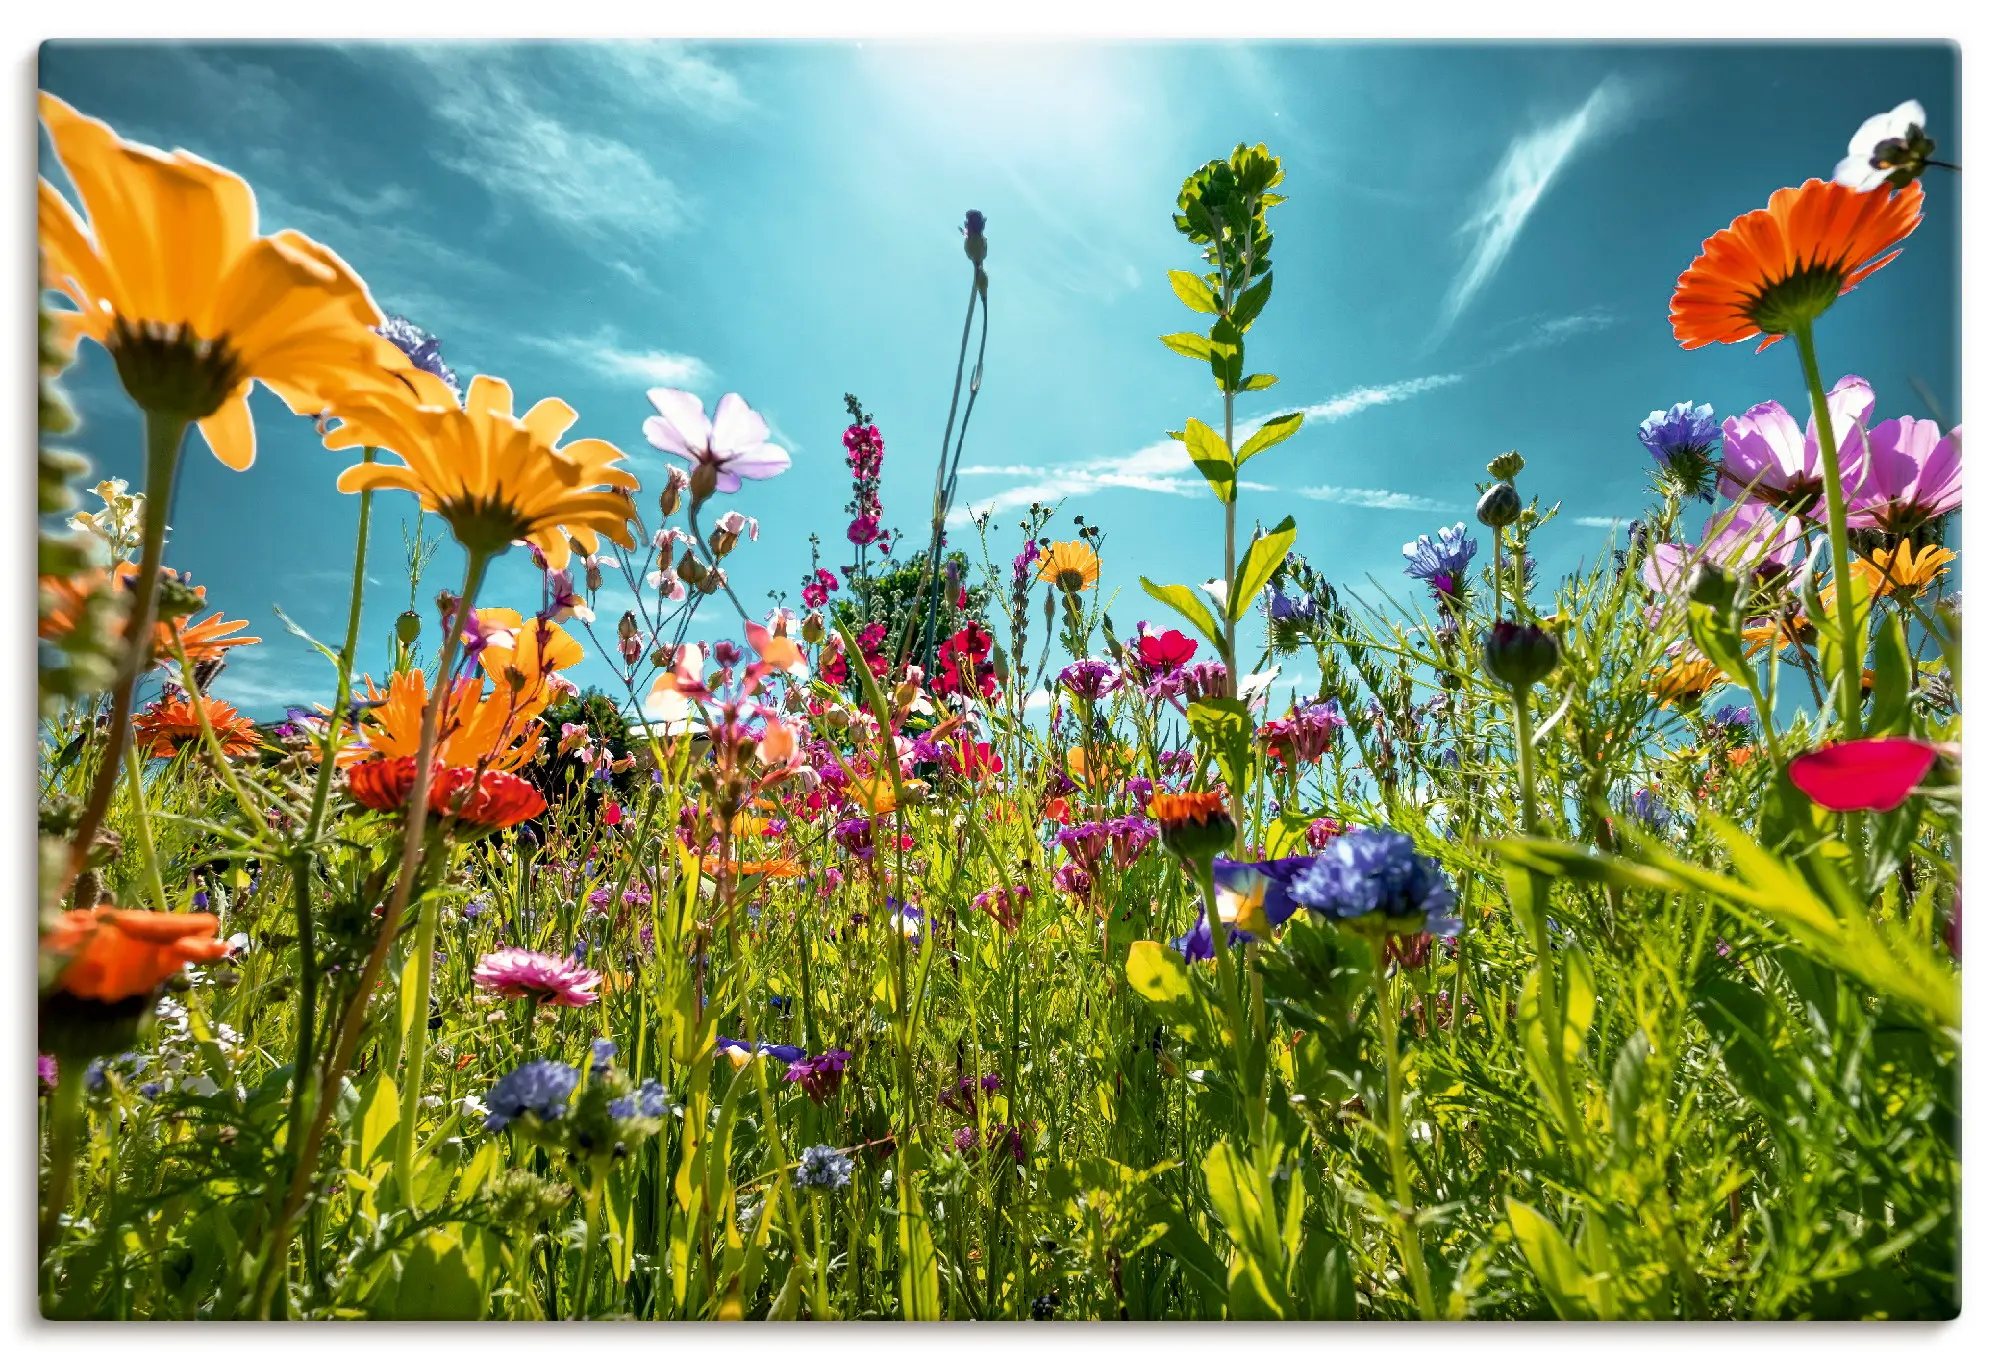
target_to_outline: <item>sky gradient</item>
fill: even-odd
[[[1958,159],[1959,55],[1951,46],[1164,44],[933,47],[875,43],[460,46],[47,44],[40,85],[137,140],[192,150],[245,176],[257,191],[264,230],[293,226],[333,247],[366,278],[379,304],[439,334],[453,368],[505,377],[523,405],[558,394],[581,413],[573,434],[618,442],[653,497],[665,464],[639,433],[651,385],[743,394],[794,456],[792,471],[718,502],[759,518],[763,536],[729,559],[731,583],[753,608],[807,570],[807,533],[844,550],[843,392],[856,392],[885,433],[884,523],[921,542],[970,278],[957,227],[969,207],[988,215],[991,333],[980,401],[965,444],[960,506],[995,506],[991,552],[1004,565],[1026,503],[1060,499],[1106,531],[1106,585],[1120,629],[1167,620],[1136,579],[1197,583],[1220,572],[1220,509],[1164,430],[1221,408],[1205,368],[1168,352],[1155,337],[1192,326],[1165,272],[1201,266],[1170,220],[1184,175],[1242,141],[1263,142],[1285,162],[1287,202],[1272,211],[1276,292],[1249,338],[1250,367],[1282,378],[1246,414],[1306,409],[1305,429],[1246,470],[1245,521],[1298,520],[1298,549],[1347,592],[1405,591],[1400,544],[1472,515],[1472,487],[1490,456],[1512,447],[1528,459],[1520,486],[1563,512],[1536,540],[1545,580],[1591,556],[1644,504],[1650,464],[1634,433],[1648,411],[1690,398],[1728,415],[1773,397],[1801,412],[1804,392],[1791,346],[1678,349],[1665,318],[1675,280],[1708,236],[1782,187],[1829,175],[1864,118],[1915,97],[1946,159]],[[347,462],[260,391],[258,462],[239,475],[190,444],[167,557],[266,642],[238,652],[215,691],[260,717],[326,695],[330,668],[271,615],[274,605],[334,645],[344,621],[357,505],[333,484]],[[1827,378],[1863,373],[1878,390],[1877,418],[1931,414],[1912,378],[1958,423],[1959,184],[1934,173],[1923,223],[1900,259],[1841,302],[1817,329]],[[102,352],[89,347],[65,381],[85,425],[70,441],[103,474],[140,482],[139,425]],[[378,671],[408,592],[397,525],[414,506],[379,496],[361,663]],[[481,603],[535,607],[533,567],[517,550],[492,572]],[[448,547],[425,578],[418,606],[458,580],[461,558]],[[697,635],[734,635],[733,612],[715,602]],[[604,686],[611,674],[593,658],[575,677]],[[977,553],[962,507],[951,540]],[[41,170],[67,189],[43,136]]]

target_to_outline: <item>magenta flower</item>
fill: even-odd
[[[1825,515],[1816,424],[1804,430],[1781,403],[1768,400],[1724,421],[1724,453],[1716,491],[1734,501],[1747,491],[1756,500],[1824,522]],[[1871,386],[1857,375],[1844,376],[1826,396],[1835,432],[1843,490],[1851,492],[1858,487],[1866,465],[1866,423],[1874,411],[1875,397]]]
[[[527,998],[537,1003],[579,1008],[595,1003],[599,998],[594,992],[601,980],[600,974],[566,958],[510,947],[483,957],[472,974],[476,986],[509,998]]]
[[[1934,746],[1904,738],[1884,737],[1836,743],[1793,759],[1786,769],[1791,781],[1816,804],[1836,813],[1867,809],[1885,813],[1899,806],[1925,777],[1937,758]]]
[[[1699,546],[1669,543],[1656,546],[1641,564],[1640,576],[1650,590],[1674,595],[1685,594],[1692,586],[1697,568],[1704,561],[1738,574],[1775,575],[1791,569],[1798,557],[1804,536],[1795,517],[1775,515],[1754,501],[1715,513],[1704,525]]]
[[[1962,426],[1943,436],[1935,422],[1906,416],[1877,425],[1868,435],[1869,466],[1859,485],[1851,511],[1857,524],[1871,525],[1895,534],[1908,534],[1925,523],[1959,508],[1962,500],[1961,479]]]
[[[689,462],[693,475],[709,468],[716,492],[733,493],[740,489],[742,479],[761,480],[775,477],[790,467],[790,454],[770,440],[768,424],[736,393],[725,394],[717,404],[713,424],[705,414],[700,397],[678,389],[656,388],[646,394],[659,413],[644,422],[643,433],[652,446]]]
[[[1093,701],[1109,696],[1122,687],[1124,679],[1114,667],[1102,659],[1087,658],[1071,664],[1059,673],[1059,681],[1074,694],[1083,699]]]

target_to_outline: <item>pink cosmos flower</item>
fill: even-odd
[[[678,389],[656,388],[646,394],[659,413],[643,422],[643,434],[654,447],[687,461],[695,473],[706,467],[713,472],[715,491],[731,494],[740,489],[742,479],[760,480],[775,477],[790,467],[790,454],[770,440],[768,424],[736,393],[725,394],[718,403],[713,423],[706,417],[700,397]]]
[[[1734,501],[1747,490],[1754,499],[1825,522],[1816,421],[1803,430],[1783,404],[1770,400],[1752,407],[1742,415],[1725,418],[1723,456],[1716,487],[1718,494]],[[1857,375],[1844,376],[1826,396],[1835,433],[1843,489],[1850,493],[1858,487],[1866,465],[1867,425],[1876,401],[1871,385]]]
[[[1786,770],[1792,782],[1819,806],[1838,813],[1867,809],[1887,813],[1901,804],[1924,778],[1937,758],[1937,750],[1928,744],[1903,738],[1883,737],[1836,743],[1793,759]]]
[[[1927,522],[1959,508],[1962,500],[1961,479],[1962,426],[1942,436],[1936,422],[1906,416],[1877,425],[1868,435],[1869,466],[1859,485],[1851,511],[1857,524],[1877,527],[1892,533],[1907,534]]]
[[[519,948],[507,948],[485,956],[476,967],[472,978],[479,988],[510,998],[528,998],[539,1004],[551,1004],[574,1008],[589,1006],[600,998],[594,993],[601,980],[600,974],[568,959]]]

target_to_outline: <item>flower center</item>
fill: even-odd
[[[1844,270],[1829,264],[1814,264],[1800,268],[1786,277],[1768,286],[1752,300],[1746,310],[1750,318],[1767,334],[1788,335],[1809,324],[1831,307],[1838,297]]]
[[[193,422],[214,414],[243,381],[240,361],[226,336],[210,340],[194,335],[186,323],[132,322],[121,316],[114,319],[108,346],[121,382],[134,401],[149,413]]]

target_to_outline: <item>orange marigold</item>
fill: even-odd
[[[148,994],[189,963],[214,960],[229,953],[229,944],[215,938],[219,920],[211,913],[172,914],[100,907],[65,912],[41,942],[45,951],[68,958],[57,978],[55,989],[80,998],[113,1003]]]

